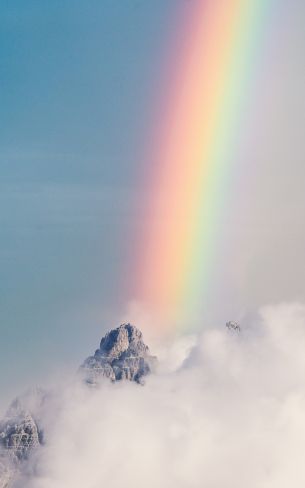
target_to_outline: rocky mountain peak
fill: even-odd
[[[21,460],[25,460],[32,449],[40,446],[42,442],[42,433],[39,427],[33,411],[41,407],[45,394],[44,390],[38,388],[28,390],[27,392],[14,400],[8,408],[5,418],[0,421],[0,447],[9,451],[12,459]]]
[[[149,351],[148,347],[144,343],[141,331],[131,324],[127,323],[122,325],[106,334],[102,339],[100,343],[100,349],[96,351],[96,355],[100,355],[109,358],[113,358],[113,359],[122,357],[122,355],[127,356],[145,356]]]
[[[150,355],[149,347],[144,343],[141,331],[129,323],[125,323],[107,333],[101,340],[99,349],[96,350],[94,355],[87,358],[81,367],[81,371],[85,374],[85,381],[89,384],[95,385],[99,382],[101,378],[108,378],[112,381],[116,381],[126,379],[140,383],[143,381],[143,377],[150,373],[153,369],[156,363],[156,358]]]

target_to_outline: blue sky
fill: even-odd
[[[0,29],[1,87],[0,93],[1,121],[0,140],[1,190],[0,220],[1,230],[0,267],[1,332],[0,353],[2,365],[10,364],[10,374],[0,380],[19,387],[19,383],[32,381],[58,360],[81,361],[104,330],[114,325],[113,311],[122,306],[122,271],[132,240],[126,238],[135,218],[133,201],[137,176],[142,160],[148,120],[151,113],[151,99],[175,8],[174,2],[136,0],[16,1],[1,1]]]

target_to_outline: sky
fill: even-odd
[[[172,5],[162,1],[146,2],[133,0],[113,1],[55,1],[50,2],[24,1],[1,2],[1,129],[0,134],[1,193],[0,220],[2,229],[0,254],[1,278],[1,349],[0,354],[2,365],[10,364],[10,376],[0,380],[5,384],[25,380],[45,370],[58,359],[81,359],[95,339],[108,329],[113,312],[122,305],[122,270],[132,238],[126,239],[126,226],[132,226],[136,217],[134,212],[135,174],[139,164],[154,75],[158,72],[163,39],[168,33]]]
[[[1,1],[0,14],[0,104],[1,108],[0,153],[0,226],[0,349],[2,402],[25,387],[40,381],[54,369],[70,368],[73,372],[92,349],[104,332],[115,325],[128,307],[125,287],[135,263],[129,260],[139,227],[144,219],[141,204],[145,190],[139,183],[139,173],[145,171],[145,152],[153,118],[152,98],[162,89],[161,80],[167,44],[174,31],[178,5],[188,9],[188,2],[178,0],[26,1]],[[305,301],[305,269],[303,258],[305,245],[304,216],[305,141],[302,133],[305,121],[304,93],[305,79],[304,37],[305,5],[301,0],[279,1],[270,14],[275,18],[267,32],[261,56],[261,69],[255,81],[259,95],[249,108],[248,124],[255,126],[238,155],[238,166],[247,169],[238,173],[238,196],[233,191],[227,211],[226,250],[220,261],[221,276],[211,299],[208,320],[219,325],[226,318],[244,318],[262,305],[291,301]]]

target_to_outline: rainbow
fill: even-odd
[[[216,257],[214,250],[216,241],[221,237],[222,213],[229,194],[230,180],[234,165],[234,156],[239,145],[244,117],[245,101],[251,97],[251,84],[262,47],[262,42],[270,0],[199,0],[185,4],[183,16],[176,33],[167,67],[167,84],[159,113],[158,129],[153,136],[154,149],[153,160],[144,185],[147,191],[146,222],[139,240],[140,244],[137,253],[136,296],[156,314],[171,323],[178,323],[191,313],[196,314],[200,308],[209,285],[210,277]]]

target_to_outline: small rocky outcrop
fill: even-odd
[[[122,324],[121,326],[111,331],[102,338],[99,349],[97,349],[94,355],[87,358],[80,369],[87,383],[91,385],[97,385],[102,378],[107,378],[114,382],[125,379],[139,383],[142,383],[145,376],[149,374],[156,366],[157,358],[151,355],[148,346],[144,343],[142,334],[140,330],[130,324]]]

